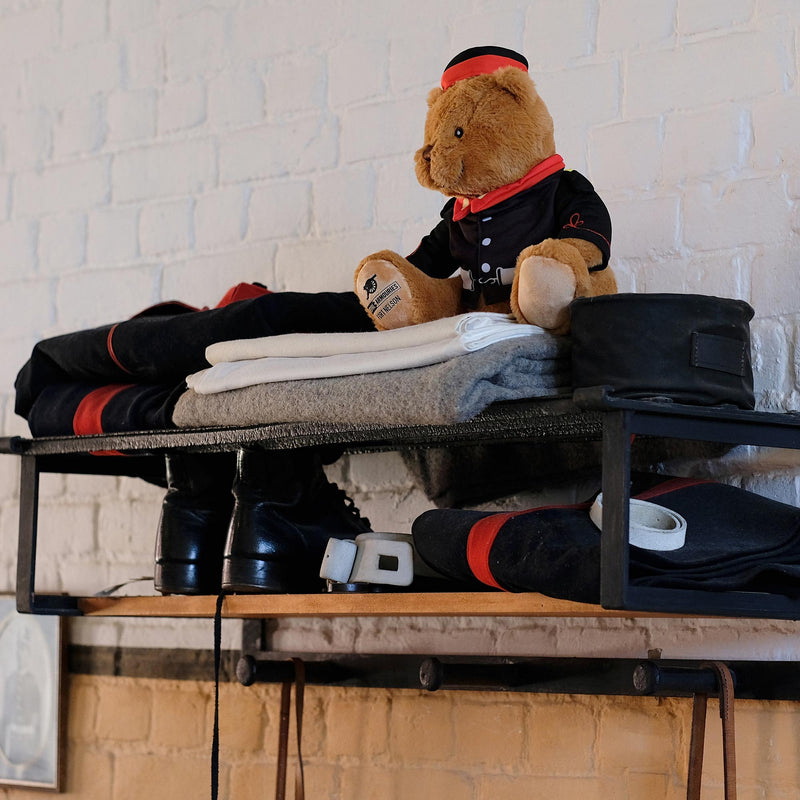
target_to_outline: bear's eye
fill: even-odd
[[[461,139],[464,133],[464,132],[462,128],[461,127],[457,127],[454,132],[455,137]]]

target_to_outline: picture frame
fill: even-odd
[[[63,744],[65,664],[65,622],[63,617],[21,614],[16,611],[15,599],[10,596],[0,596],[0,787],[22,787],[60,793],[63,787]]]

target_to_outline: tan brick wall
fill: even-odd
[[[317,800],[537,800],[606,800],[614,798],[679,800],[684,797],[691,701],[682,699],[540,695],[487,692],[443,692],[438,694],[410,691],[308,687],[303,741],[308,797]],[[210,797],[210,747],[213,719],[212,683],[70,676],[68,702],[66,800],[179,800]],[[271,686],[244,687],[227,683],[221,689],[221,799],[262,800],[274,791],[279,687]],[[736,701],[739,800],[795,800],[800,782],[800,765],[796,756],[800,727],[796,703]],[[716,706],[709,704],[704,800],[721,800],[721,741]],[[34,800],[41,793],[0,788],[2,800]]]

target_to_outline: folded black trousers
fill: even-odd
[[[171,415],[176,401],[185,388],[185,376],[208,366],[204,352],[209,345],[221,341],[298,332],[342,332],[374,330],[373,326],[353,292],[333,293],[274,292],[216,308],[199,310],[177,303],[164,303],[122,322],[53,337],[36,343],[30,358],[17,375],[15,412],[27,420],[34,436],[158,429],[172,427]]]
[[[685,546],[673,551],[655,551],[629,546],[629,573],[631,585],[713,591],[748,591],[800,596],[800,509],[732,486],[705,481],[673,479],[638,494],[639,498],[661,505],[683,516],[687,523]],[[588,502],[569,506],[544,507],[517,512],[501,513],[435,509],[424,513],[413,522],[412,532],[417,553],[432,569],[460,583],[470,582],[515,592],[534,591],[562,599],[598,603],[600,588],[600,532],[590,519]]]

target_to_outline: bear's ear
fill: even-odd
[[[430,91],[427,97],[427,102],[428,108],[431,108],[435,103],[441,96],[443,94],[443,90],[439,87],[436,87]]]
[[[536,97],[536,91],[532,80],[527,73],[520,69],[513,67],[506,67],[498,70],[491,74],[494,83],[501,89],[509,93],[517,100],[522,102]]]

